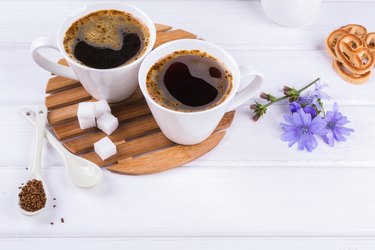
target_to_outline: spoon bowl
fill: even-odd
[[[49,200],[49,194],[48,189],[46,185],[44,180],[40,177],[35,177],[27,180],[26,182],[27,184],[27,181],[34,179],[38,180],[42,182],[43,187],[46,197],[46,205],[42,208],[36,211],[32,212],[22,209],[20,205],[20,201],[18,204],[19,210],[23,215],[29,216],[33,216],[39,214],[43,211],[44,211],[46,207]]]

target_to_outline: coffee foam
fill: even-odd
[[[228,71],[223,63],[214,57],[207,53],[199,50],[180,50],[182,51],[177,51],[163,58],[153,65],[149,71],[146,78],[146,85],[149,93],[154,100],[163,106],[170,109],[187,112],[206,110],[218,105],[224,101],[230,93],[232,89],[232,82],[233,78],[231,73]],[[174,98],[165,87],[163,81],[166,72],[170,65],[177,62],[184,63],[189,69],[190,74],[195,77],[202,79],[217,89],[220,94],[210,103],[206,105],[198,107],[191,107],[183,104]],[[210,76],[209,71],[210,66],[218,69],[221,74],[220,78]]]
[[[149,43],[149,32],[147,27],[131,14],[126,12],[115,10],[102,10],[88,14],[75,22],[74,22],[66,32],[64,39],[64,48],[70,57],[74,58],[74,50],[75,46],[79,41],[83,41],[92,46],[100,48],[109,48],[115,50],[120,50],[123,42],[123,32],[130,33],[136,33],[142,41],[142,46],[135,59],[145,51]]]

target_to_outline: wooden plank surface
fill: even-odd
[[[46,97],[45,104],[46,105],[48,109],[54,109],[66,106],[71,104],[89,100],[92,98],[81,85],[79,87],[62,91]]]
[[[182,29],[178,29],[176,30],[165,32],[161,32],[163,33],[158,34],[157,39],[155,43],[154,48],[158,47],[159,46],[164,43],[179,39],[185,39],[189,38],[192,39],[197,38],[197,36],[187,31],[181,30]]]
[[[176,168],[176,166],[182,166],[198,158],[211,150],[221,141],[225,134],[225,130],[211,135],[208,139],[199,144],[187,146],[177,145],[154,152],[136,157],[129,157],[118,160],[118,163],[108,167],[107,169],[113,172],[123,174],[134,175],[153,174]]]
[[[49,79],[47,84],[46,93],[52,93],[80,86],[80,84],[78,81],[65,78],[63,77],[57,76]]]

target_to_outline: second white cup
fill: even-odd
[[[162,132],[171,140],[179,144],[188,145],[196,144],[201,142],[208,138],[214,130],[226,112],[233,110],[250,99],[261,85],[264,77],[250,66],[241,66],[240,68],[230,54],[220,47],[212,43],[206,41],[191,39],[183,39],[167,43],[153,50],[144,60],[140,68],[139,75],[139,82],[140,88],[155,119]],[[233,76],[232,83],[232,90],[223,102],[214,107],[206,110],[193,112],[184,112],[172,110],[164,107],[153,100],[148,91],[146,84],[146,80],[149,69],[159,60],[172,53],[181,50],[199,50],[207,53],[220,60]],[[249,76],[255,76],[252,82],[239,92],[241,81]]]

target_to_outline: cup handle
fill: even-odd
[[[52,39],[49,37],[39,37],[34,40],[31,45],[31,53],[34,60],[39,66],[50,72],[60,76],[76,80],[78,80],[72,69],[69,67],[61,65],[48,59],[39,52],[40,47],[41,48],[51,48],[56,50],[59,51],[57,44],[56,46],[56,41]]]
[[[262,74],[257,72],[253,67],[245,65],[246,66],[240,66],[241,80],[240,84],[243,85],[244,83],[243,84],[244,79],[250,76],[255,76],[255,78],[245,87],[237,92],[233,99],[231,101],[227,110],[227,111],[231,111],[234,110],[249,100],[254,94],[257,89],[261,86],[263,82],[263,78],[264,78]]]

